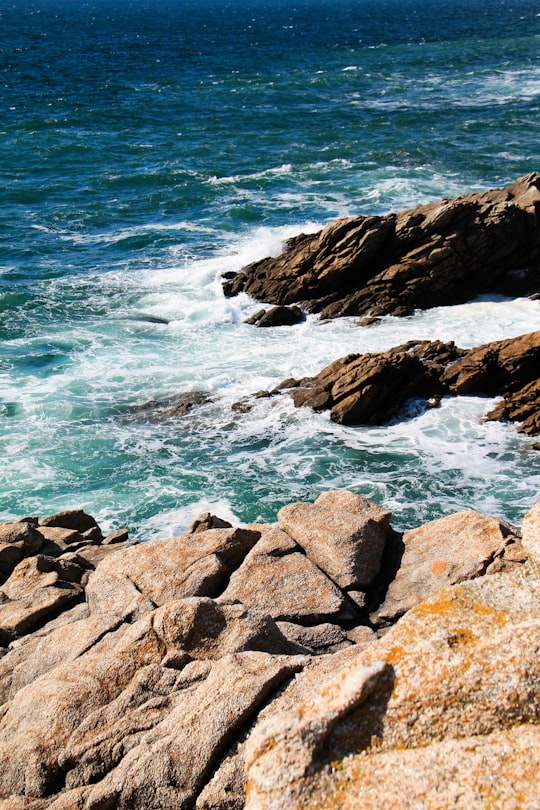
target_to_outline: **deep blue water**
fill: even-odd
[[[540,460],[514,427],[481,422],[491,402],[465,399],[387,429],[337,427],[324,417],[266,401],[241,418],[229,407],[240,395],[315,371],[345,352],[382,349],[411,338],[441,336],[469,346],[539,328],[539,303],[528,301],[484,301],[361,330],[351,321],[322,325],[316,321],[267,333],[242,324],[257,305],[246,298],[224,301],[219,282],[221,273],[277,250],[286,236],[317,227],[343,214],[384,212],[458,193],[501,185],[539,167],[540,3],[529,0],[344,0],[258,0],[103,0],[99,2],[0,0],[0,237],[0,455],[0,519],[82,505],[109,526],[128,524],[140,538],[181,530],[202,507],[245,520],[274,520],[277,509],[290,500],[313,497],[330,486],[349,487],[393,508],[397,525],[411,525],[470,505],[517,521],[539,494]],[[189,418],[158,425],[132,418],[133,405],[195,388],[211,392],[214,401]]]

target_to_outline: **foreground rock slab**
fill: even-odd
[[[368,587],[378,572],[388,530],[391,514],[367,499],[349,492],[334,491],[323,493],[313,504],[303,503],[291,504],[284,507],[278,513],[279,526],[302,546],[310,558],[343,589],[362,589]]]
[[[361,216],[339,219],[315,234],[299,236],[287,242],[285,252],[275,258],[267,258],[250,265],[223,283],[225,295],[232,296],[244,291],[258,300],[277,305],[299,304],[302,308],[328,318],[346,315],[409,315],[413,310],[466,302],[483,293],[499,293],[514,296],[539,292],[540,279],[540,226],[538,208],[540,201],[540,173],[531,173],[504,188],[461,196],[453,200],[447,199],[385,216]]]
[[[486,573],[513,569],[528,557],[516,535],[517,530],[495,518],[481,515],[474,511],[467,511],[436,520],[403,534],[404,552],[397,575],[389,587],[384,603],[372,618],[376,622],[393,622],[421,601],[447,586],[478,577]]]
[[[455,796],[470,797],[475,785],[490,784],[490,806],[519,806],[525,776],[518,777],[516,784],[489,772],[490,764],[508,755],[511,768],[518,768],[520,753],[538,738],[540,715],[540,680],[537,657],[540,626],[540,581],[534,576],[513,573],[483,578],[446,589],[415,607],[383,637],[340,668],[318,688],[318,694],[292,712],[260,722],[246,745],[247,803],[248,810],[342,806],[351,807],[411,807],[421,806],[447,808],[455,806]],[[395,794],[403,780],[402,797],[395,806],[388,798],[386,780],[377,783],[372,773],[385,774],[390,764],[397,764],[390,785]],[[538,781],[531,781],[524,806],[534,807],[540,800]],[[485,807],[483,796],[473,793],[472,807]],[[532,756],[531,774],[537,773],[539,758]],[[336,715],[325,721],[329,706],[335,708]],[[427,777],[433,765],[432,780]]]
[[[395,762],[394,792],[404,768],[415,770],[403,794],[413,807],[431,770],[447,781],[430,792],[429,801],[463,794],[486,781],[489,762],[498,763],[506,746],[511,764],[531,745],[540,715],[540,678],[537,671],[540,604],[538,504],[526,514],[521,548],[518,530],[497,519],[470,512],[451,516],[400,535],[390,527],[390,512],[357,494],[330,490],[311,503],[291,504],[279,513],[279,524],[236,528],[205,512],[182,537],[126,546],[123,531],[102,539],[101,530],[78,510],[40,522],[12,522],[3,537],[24,554],[1,587],[0,619],[26,600],[27,618],[59,590],[71,596],[39,616],[5,629],[0,641],[0,810],[228,810],[333,806],[335,796],[353,808],[364,795],[386,806],[374,780],[365,778],[364,760],[383,770]],[[478,761],[478,779],[459,779],[456,763],[468,742]],[[383,602],[369,619],[366,604]],[[496,795],[512,801],[513,792],[500,789]],[[42,553],[52,543],[56,557]],[[343,777],[334,781],[333,765]]]

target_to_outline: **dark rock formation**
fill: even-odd
[[[409,399],[421,399],[429,406],[436,405],[442,396],[469,395],[502,396],[504,400],[488,414],[488,419],[520,421],[519,431],[532,435],[540,433],[540,384],[538,378],[540,366],[540,331],[518,337],[494,342],[469,350],[458,349],[453,343],[444,344],[438,341],[411,342],[385,352],[361,355],[352,354],[332,363],[314,377],[287,381],[280,386],[280,390],[289,390],[296,406],[307,406],[317,410],[329,410],[333,421],[346,424],[383,424],[400,412]]]
[[[301,322],[305,320],[305,315],[299,307],[295,306],[276,306],[266,310],[262,309],[246,320],[246,323],[260,327],[268,327],[286,325],[293,325]]]
[[[153,400],[133,407],[130,411],[130,418],[139,421],[145,421],[155,423],[163,422],[181,417],[187,415],[195,408],[212,401],[209,393],[199,391],[176,394],[159,400]]]
[[[267,258],[249,265],[231,278],[229,273],[222,286],[227,297],[243,291],[260,301],[282,305],[298,304],[307,311],[318,312],[325,318],[349,315],[409,315],[413,310],[466,302],[480,294],[496,293],[514,296],[538,293],[540,285],[540,173],[533,173],[502,189],[466,195],[383,216],[360,216],[342,219],[330,224],[317,234],[296,236],[287,243],[285,252],[275,258]]]

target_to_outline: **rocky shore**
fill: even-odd
[[[540,173],[531,173],[505,188],[465,195],[452,200],[447,199],[385,216],[361,216],[339,219],[315,234],[301,235],[289,240],[283,253],[277,257],[266,258],[224,278],[223,289],[227,297],[243,292],[262,302],[279,305],[283,322],[294,322],[302,317],[296,308],[288,317],[282,309],[293,304],[308,312],[317,312],[324,318],[357,315],[373,317],[384,315],[406,316],[415,310],[466,302],[482,294],[495,293],[512,296],[538,294],[540,283]],[[279,310],[272,315],[257,314],[255,321],[265,326],[278,323]]]
[[[349,491],[327,491],[313,503],[294,503],[279,510],[276,523],[236,528],[206,512],[180,537],[131,545],[122,531],[104,539],[94,519],[79,510],[39,519],[32,517],[0,525],[0,804],[1,810],[99,808],[225,810],[316,807],[428,808],[504,806],[537,807],[540,801],[540,681],[538,665],[540,618],[540,502],[525,516],[521,528],[468,510],[398,534],[386,509]]]
[[[331,489],[312,503],[291,503],[280,510],[274,523],[237,527],[209,513],[201,514],[183,536],[135,544],[123,529],[105,537],[95,519],[80,509],[0,524],[0,810],[300,810],[304,808],[386,808],[395,810],[540,806],[540,501],[526,514],[520,527],[470,509],[398,533],[386,508],[349,491]],[[443,201],[385,217],[355,217],[333,223],[318,234],[293,238],[282,256],[258,262],[224,281],[225,294],[247,293],[275,306],[256,313],[250,321],[257,326],[292,325],[314,311],[326,318],[342,315],[409,315],[414,309],[466,301],[482,293],[538,295],[540,276],[540,174],[530,174],[507,188]],[[309,378],[285,381],[276,389],[255,396],[291,395],[296,405],[329,411],[332,420],[347,424],[384,423],[416,409],[436,406],[442,397],[471,394],[502,398],[486,418],[515,421],[530,436],[540,433],[540,331],[466,350],[440,341],[415,341],[384,352],[346,356]],[[190,392],[135,408],[127,418],[154,421],[189,419],[192,409],[210,402],[206,392]]]
[[[385,352],[362,355],[352,354],[333,362],[314,377],[285,381],[272,393],[289,392],[297,406],[307,406],[319,411],[328,410],[334,421],[345,424],[383,424],[403,412],[409,402],[414,399],[416,412],[423,407],[435,407],[443,396],[476,395],[503,398],[488,414],[486,419],[519,422],[518,431],[532,436],[540,434],[540,331],[510,339],[494,342],[469,350],[460,349],[451,342],[429,341],[411,342]]]
[[[256,312],[247,322],[263,328],[301,322],[307,312],[318,312],[322,318],[363,315],[359,325],[370,325],[383,315],[406,316],[419,309],[466,302],[481,294],[540,295],[540,173],[531,173],[505,188],[444,200],[382,217],[353,217],[336,221],[314,235],[301,235],[289,241],[279,257],[263,259],[224,279],[224,295],[233,296],[241,292],[276,306]],[[531,436],[540,434],[540,331],[519,337],[496,342],[465,351],[451,343],[436,341],[414,341],[382,353],[350,354],[330,364],[314,377],[286,380],[274,391],[257,393],[261,397],[289,391],[296,405],[329,411],[333,421],[346,424],[383,424],[404,412],[411,400],[416,400],[415,409],[436,406],[442,397],[462,395],[500,396],[502,400],[486,418],[519,423],[519,430]],[[250,406],[244,401],[237,409]]]

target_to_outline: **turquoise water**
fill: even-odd
[[[202,508],[242,521],[274,520],[278,507],[294,499],[310,499],[329,487],[350,488],[392,508],[396,526],[410,526],[457,509],[473,507],[519,521],[540,490],[540,456],[512,426],[482,422],[493,401],[466,397],[387,428],[346,428],[281,400],[259,400],[249,414],[234,413],[230,406],[245,394],[273,386],[286,377],[309,374],[349,351],[376,351],[413,338],[438,337],[470,346],[540,328],[540,302],[489,299],[361,329],[351,319],[325,325],[312,318],[300,326],[258,331],[242,322],[260,306],[246,297],[225,301],[221,293],[220,274],[279,250],[284,239],[345,214],[386,212],[445,196],[501,185],[539,167],[540,3],[528,0],[338,1],[190,0],[34,0],[0,1],[1,110],[0,193],[0,520],[82,505],[110,529],[127,524],[139,539],[180,532]],[[209,392],[212,401],[185,417],[156,424],[137,415],[133,408],[148,401],[195,389]]]

